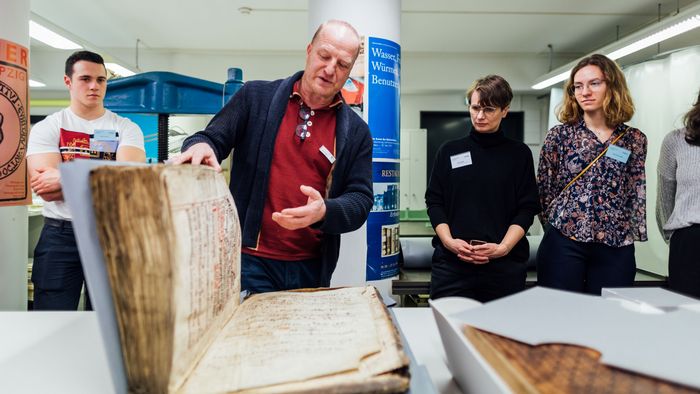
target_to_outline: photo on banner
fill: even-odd
[[[367,221],[367,265],[366,280],[379,280],[388,278],[398,275],[399,237],[399,180],[400,176],[399,163],[389,162],[375,162],[373,166],[373,185],[374,203]]]

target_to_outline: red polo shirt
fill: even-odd
[[[300,190],[301,185],[310,186],[319,191],[323,197],[327,197],[332,164],[329,154],[335,157],[335,138],[336,112],[342,102],[341,95],[337,95],[330,106],[313,110],[311,117],[307,120],[309,135],[303,142],[296,132],[297,125],[305,123],[298,114],[303,103],[299,91],[300,82],[296,81],[276,138],[270,170],[266,201],[264,205],[262,223],[256,248],[246,248],[242,252],[261,257],[287,261],[295,261],[320,257],[321,231],[310,227],[294,230],[287,230],[272,220],[272,213],[285,209],[306,205],[308,199]]]

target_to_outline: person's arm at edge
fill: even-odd
[[[441,224],[447,224],[449,220],[444,208],[445,180],[442,178],[445,173],[441,167],[443,160],[445,145],[444,143],[438,150],[436,154],[425,194],[425,202],[429,219],[437,234],[437,227]]]
[[[135,162],[144,163],[146,160],[146,156],[144,144],[144,134],[139,126],[128,118],[117,116],[117,126],[120,131],[120,138],[118,147],[115,156],[115,160],[119,162]]]
[[[560,191],[557,187],[556,179],[558,174],[557,153],[557,146],[558,142],[554,132],[555,128],[549,130],[546,136],[540,152],[540,156],[536,179],[537,184],[541,210],[538,216],[543,227],[549,223],[549,218],[545,217],[549,205]],[[552,177],[547,173],[552,172]]]
[[[628,206],[629,212],[629,225],[632,230],[634,241],[648,241],[646,218],[646,183],[645,164],[647,152],[647,138],[641,131],[637,131],[639,134],[639,141],[636,141],[632,147],[633,152],[630,158],[632,161],[631,168],[635,169],[634,173],[641,175],[632,180],[629,191],[629,202]]]
[[[59,153],[41,153],[27,156],[27,162],[31,186],[33,191],[45,201],[63,201],[62,187],[60,182],[61,176],[58,167],[61,162],[61,157]]]
[[[675,174],[677,166],[676,158],[673,147],[671,146],[672,138],[674,131],[665,137],[661,147],[659,160],[657,166],[657,170],[658,178],[657,187],[656,220],[658,228],[665,241],[669,241],[668,234],[662,229],[667,222],[674,208],[677,183],[675,178]]]
[[[146,156],[144,150],[134,146],[120,146],[117,151],[116,156],[116,160],[122,162],[140,162],[142,163],[146,161]]]

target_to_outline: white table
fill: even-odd
[[[446,357],[441,339],[432,312],[431,308],[392,308],[397,323],[406,340],[417,363],[424,366],[437,392],[443,394],[462,394],[446,365]]]
[[[62,394],[101,393],[110,394],[114,391],[105,351],[102,345],[96,314],[92,312],[0,312],[0,393],[53,393]],[[445,364],[445,354],[430,308],[393,308],[395,317],[418,364],[424,365],[438,393],[461,393],[452,378]]]
[[[108,394],[114,392],[105,352],[103,348],[95,312],[0,312],[0,393],[104,393]]]

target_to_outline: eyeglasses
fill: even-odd
[[[302,142],[311,135],[310,128],[313,124],[310,118],[315,115],[314,111],[302,103],[301,102],[298,115],[300,122],[296,127],[295,131],[295,135],[300,138]]]
[[[476,105],[470,105],[469,108],[470,112],[471,112],[476,115],[483,111],[484,115],[489,116],[495,114],[498,108],[490,106],[484,106],[478,105],[474,104]]]
[[[594,91],[598,91],[602,89],[604,84],[605,84],[605,80],[595,79],[588,82],[587,86],[589,90]],[[582,93],[584,88],[584,84],[582,83],[575,83],[572,88],[573,93],[577,94],[581,94]]]

